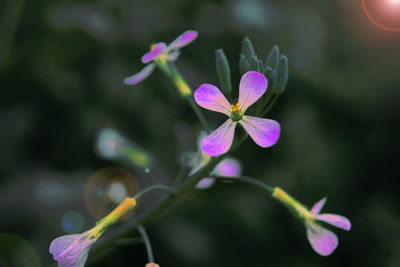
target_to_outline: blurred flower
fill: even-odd
[[[174,61],[179,57],[180,53],[179,49],[187,45],[193,41],[198,35],[197,31],[190,30],[183,33],[176,38],[172,43],[167,46],[164,42],[160,42],[155,44],[151,46],[151,50],[147,53],[143,55],[141,61],[145,64],[150,63],[138,73],[124,79],[124,83],[129,85],[133,85],[137,84],[147,78],[153,71],[156,65],[156,63],[160,64],[164,64],[168,61]]]
[[[147,263],[145,267],[159,267],[159,265],[155,263]]]
[[[238,160],[237,160],[233,158],[225,158],[216,166],[210,174],[212,176],[219,176],[236,177],[240,176],[241,172],[241,166]],[[206,177],[201,180],[196,186],[196,188],[201,189],[205,189],[210,187],[214,184],[215,180],[214,178],[210,177]]]
[[[326,197],[315,204],[309,212],[302,204],[293,198],[280,188],[276,187],[273,191],[273,197],[278,199],[292,211],[301,219],[304,220],[307,233],[307,237],[313,249],[319,254],[323,256],[328,256],[335,250],[338,245],[338,238],[334,233],[321,226],[317,221],[322,221],[342,229],[349,231],[351,228],[351,222],[344,216],[333,214],[319,214],[326,201]]]
[[[101,235],[103,231],[103,227],[101,225],[97,225],[92,229],[81,234],[77,234],[65,235],[57,238],[53,240],[50,246],[49,250],[53,257],[58,263],[58,267],[82,267],[85,263],[88,256],[89,250],[91,246]]]
[[[124,159],[128,161],[136,166],[141,168],[145,170],[146,172],[150,170],[153,164],[152,158],[149,153],[142,148],[138,145],[130,141],[112,128],[104,128],[99,132],[96,144],[96,148],[100,156],[107,159],[115,160]]]
[[[64,235],[53,240],[50,245],[49,251],[53,256],[54,260],[58,261],[58,267],[83,267],[87,259],[90,248],[93,244],[102,234],[108,227],[117,221],[130,210],[136,206],[136,200],[132,198],[125,198],[113,211],[97,223],[95,227],[81,234]]]
[[[232,144],[234,133],[237,123],[241,124],[256,144],[262,147],[270,147],[276,143],[280,134],[280,126],[278,122],[272,120],[249,116],[244,115],[244,112],[266,92],[268,83],[264,75],[258,72],[253,71],[249,71],[242,76],[239,88],[239,98],[238,103],[231,105],[225,97],[217,87],[210,84],[202,84],[195,92],[194,97],[197,104],[206,109],[223,113],[230,117],[229,119],[210,135],[204,138],[201,143],[201,147],[204,152],[211,156],[218,156],[227,152],[230,148]]]

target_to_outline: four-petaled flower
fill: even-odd
[[[210,135],[204,138],[200,144],[204,152],[211,156],[217,156],[226,153],[230,148],[232,144],[234,133],[237,123],[241,124],[256,144],[262,147],[270,147],[276,143],[280,134],[280,127],[279,123],[273,120],[244,115],[244,112],[266,92],[268,83],[267,79],[262,73],[251,71],[244,74],[241,79],[239,89],[239,98],[237,103],[231,105],[222,93],[216,86],[209,84],[202,84],[195,92],[194,97],[197,104],[206,109],[223,113],[231,117]]]
[[[160,64],[164,64],[168,61],[175,61],[178,57],[180,53],[179,49],[187,45],[193,41],[198,35],[197,31],[190,30],[183,33],[176,38],[173,42],[168,45],[162,41],[151,46],[151,50],[147,53],[143,55],[141,61],[145,64],[150,63],[138,73],[124,79],[124,83],[129,85],[133,85],[137,84],[147,78],[153,71],[156,65],[156,63]]]
[[[322,199],[313,206],[311,210],[309,210],[281,189],[276,187],[273,192],[273,196],[282,202],[305,222],[307,237],[314,251],[323,256],[328,256],[338,247],[338,238],[334,233],[321,226],[317,221],[321,221],[342,229],[349,231],[351,228],[351,222],[346,217],[335,214],[321,214],[319,213],[323,207],[326,201],[326,197]]]

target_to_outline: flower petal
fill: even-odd
[[[147,263],[145,267],[159,267],[159,265],[155,263]]]
[[[212,186],[215,182],[215,180],[214,179],[210,177],[206,177],[201,180],[200,181],[196,186],[197,189],[206,189]]]
[[[235,177],[239,176],[241,172],[241,168],[240,164],[236,159],[230,158],[225,158],[217,165],[211,173],[212,175],[221,176]]]
[[[55,257],[57,256],[66,249],[74,242],[80,238],[81,236],[81,234],[72,234],[70,235],[65,235],[57,238],[52,241],[49,248],[49,252]]]
[[[84,266],[86,261],[88,257],[89,251],[89,249],[88,248],[85,252],[80,255],[80,257],[75,263],[71,265],[71,264],[58,263],[58,267],[82,267]]]
[[[323,198],[315,204],[314,205],[311,210],[312,213],[317,214],[319,213],[325,204],[325,203],[327,199],[325,196],[324,198]]]
[[[269,147],[273,145],[278,141],[280,134],[280,124],[273,120],[265,119],[256,117],[248,116],[244,116],[239,122],[245,129],[250,136],[254,141],[257,144],[262,147]]]
[[[154,45],[149,52],[144,55],[143,56],[141,60],[144,64],[148,63],[151,61],[152,61],[158,56],[164,52],[165,52],[166,48],[166,44],[162,42],[161,42]]]
[[[338,245],[338,239],[336,235],[332,232],[314,223],[308,223],[306,224],[307,232],[307,237],[312,247],[315,251],[316,252],[322,256],[327,256],[331,254],[336,248]]]
[[[244,113],[250,105],[251,106],[255,102],[266,92],[268,84],[266,77],[262,74],[258,72],[253,71],[249,71],[243,75],[240,82],[239,91],[239,98],[238,102],[242,112]]]
[[[214,111],[223,113],[229,116],[230,114],[230,104],[226,98],[222,93],[216,86],[209,84],[201,84],[197,89],[194,94],[194,98],[197,104],[204,108]]]
[[[178,36],[170,45],[169,43],[168,49],[171,49],[176,50],[187,45],[196,39],[198,35],[197,31],[192,30],[188,30],[190,31],[187,31]]]
[[[128,85],[135,85],[139,83],[148,77],[153,71],[155,67],[155,65],[156,64],[152,63],[150,64],[149,64],[138,73],[124,79],[124,83]]]
[[[237,122],[235,122],[229,119],[210,135],[204,138],[201,143],[201,147],[203,151],[207,154],[211,156],[218,156],[227,152],[231,147]]]
[[[342,229],[349,231],[351,228],[351,224],[350,220],[343,216],[334,214],[320,214],[315,217],[317,220],[326,222],[327,223]]]

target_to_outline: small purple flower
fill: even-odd
[[[349,231],[351,228],[351,222],[344,216],[333,214],[319,214],[326,201],[326,197],[318,202],[309,210],[279,187],[275,187],[272,196],[280,201],[288,208],[295,213],[298,217],[304,221],[306,227],[307,237],[314,251],[323,256],[328,256],[338,247],[338,238],[334,233],[323,227],[318,223],[321,221],[342,229]]]
[[[345,217],[340,215],[334,214],[318,214],[326,202],[326,198],[324,198],[316,203],[310,211],[313,216],[314,220],[306,220],[307,237],[313,249],[319,254],[323,256],[328,256],[335,250],[338,245],[338,239],[336,235],[332,232],[323,227],[316,223],[316,221],[322,221],[329,224],[347,231],[351,230],[351,222]]]
[[[187,45],[196,39],[198,34],[197,31],[190,30],[185,32],[180,35],[170,44],[168,46],[163,42],[156,43],[156,44],[151,46],[151,50],[147,53],[143,55],[141,61],[145,64],[150,63],[138,73],[124,79],[124,83],[129,85],[133,85],[137,84],[147,78],[153,71],[157,63],[164,63],[167,61],[174,61],[178,58],[180,53],[179,49]]]
[[[83,267],[87,259],[90,247],[99,237],[100,235],[99,233],[95,234],[92,233],[96,227],[91,230],[85,232],[81,234],[77,234],[65,235],[57,238],[53,240],[50,246],[49,250],[53,257],[58,263],[58,267]]]
[[[215,176],[219,176],[236,177],[240,176],[241,172],[241,166],[238,160],[237,160],[233,158],[225,158],[216,166],[210,174],[210,175]],[[215,179],[211,177],[206,177],[201,180],[200,181],[196,186],[197,189],[206,189],[210,187],[215,183]]]
[[[202,84],[195,92],[194,97],[197,104],[204,108],[214,111],[223,113],[231,117],[210,135],[204,138],[201,143],[201,147],[204,152],[211,156],[218,156],[227,152],[230,148],[232,144],[234,133],[237,123],[241,124],[256,144],[262,147],[269,147],[275,144],[279,138],[280,132],[280,127],[279,123],[273,120],[244,115],[244,112],[267,91],[268,82],[266,78],[262,73],[251,71],[244,74],[241,79],[239,89],[239,98],[237,103],[231,105],[222,93],[216,86],[209,84]]]

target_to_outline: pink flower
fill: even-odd
[[[351,222],[345,217],[340,215],[334,214],[318,214],[326,202],[326,198],[324,198],[316,203],[310,211],[311,215],[312,213],[313,220],[306,220],[307,237],[313,249],[319,254],[323,256],[328,256],[335,250],[338,245],[338,238],[334,233],[319,225],[316,221],[321,221],[342,229],[349,231],[351,228]]]
[[[85,263],[88,256],[89,250],[92,244],[97,240],[100,235],[93,235],[90,230],[81,234],[77,234],[65,235],[57,238],[53,240],[50,246],[49,250],[53,257],[58,263],[58,267],[83,267]]]
[[[204,108],[214,111],[223,113],[231,117],[210,135],[204,138],[201,143],[201,147],[204,152],[211,156],[218,156],[227,152],[231,147],[237,122],[244,128],[257,145],[264,147],[269,147],[275,144],[279,138],[280,132],[280,127],[279,123],[273,120],[266,119],[244,115],[245,111],[254,103],[266,92],[268,83],[266,78],[262,73],[251,71],[244,74],[241,79],[239,89],[239,98],[237,103],[231,105],[222,93],[216,86],[209,84],[202,84],[195,92],[194,97],[197,104]]]
[[[147,263],[145,267],[159,267],[159,265],[155,263]]]
[[[197,31],[190,30],[185,32],[180,35],[170,44],[168,46],[163,42],[156,43],[156,44],[151,46],[151,50],[147,53],[143,55],[141,61],[145,64],[150,63],[138,73],[124,79],[124,83],[129,85],[133,85],[137,84],[147,78],[153,71],[157,63],[164,63],[167,61],[175,61],[178,57],[180,53],[179,49],[187,45],[197,38]]]
[[[225,158],[216,166],[210,174],[210,175],[215,176],[219,176],[236,177],[240,176],[241,172],[241,166],[238,160],[237,160],[233,158]],[[206,189],[210,187],[215,183],[215,179],[211,177],[206,177],[201,180],[200,181],[196,186],[197,189]]]
[[[321,221],[327,223],[339,228],[349,231],[351,228],[351,222],[346,217],[335,214],[319,214],[326,201],[326,197],[318,202],[309,210],[298,201],[292,197],[283,190],[275,186],[272,196],[277,199],[296,214],[300,219],[304,220],[308,239],[314,251],[323,256],[328,256],[338,247],[338,238],[334,233],[323,227],[317,222]]]

